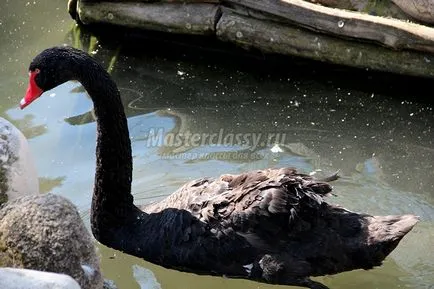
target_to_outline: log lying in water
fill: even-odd
[[[95,24],[97,23],[118,25],[127,27],[153,30],[166,32],[186,34],[213,34],[215,30],[215,24],[219,16],[219,6],[209,3],[151,3],[129,2],[93,2],[81,1],[78,5],[79,18],[82,23],[87,24]]]
[[[434,23],[434,0],[393,0],[391,1],[401,8],[404,12],[421,21],[429,23]]]
[[[305,30],[297,27],[258,20],[224,11],[217,26],[217,35],[221,40],[233,42],[246,48],[254,47],[266,52],[299,56],[318,60],[362,68],[366,68],[416,76],[434,77],[434,54],[411,52],[406,50],[400,51],[393,50],[367,43],[363,44]]]
[[[434,78],[434,28],[397,19],[374,16],[362,13],[326,7],[300,0],[194,0],[184,1],[178,0],[148,1],[118,0],[103,2],[95,0],[79,0],[76,6],[74,0],[70,0],[70,7],[77,7],[78,17],[81,22],[88,25],[97,24],[112,24],[127,27],[161,31],[181,34],[216,35],[221,40],[233,42],[244,47],[254,47],[267,52],[300,56],[352,66]]]
[[[395,49],[412,49],[424,51],[434,52],[434,28],[412,23],[354,12],[338,9],[330,8],[314,4],[301,0],[282,0],[278,1],[272,0],[229,0],[228,2],[256,11],[262,11],[281,19],[312,30],[343,37],[355,38],[359,40],[373,41]],[[271,20],[273,17],[266,17]]]

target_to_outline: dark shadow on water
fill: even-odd
[[[172,119],[175,125],[171,132],[178,133],[189,131],[200,133],[218,132],[221,128],[227,133],[265,132],[287,134],[283,145],[308,148],[300,155],[316,159],[316,164],[323,168],[330,166],[341,169],[344,174],[359,172],[371,174],[407,191],[432,192],[434,187],[434,173],[432,168],[434,132],[432,128],[434,117],[426,94],[432,90],[433,80],[349,68],[296,58],[262,54],[257,51],[245,51],[209,38],[123,30],[105,27],[97,32],[96,37],[84,30],[75,30],[70,35],[70,42],[94,55],[112,74],[120,89],[127,116],[131,117],[156,112],[163,117]],[[82,124],[94,121],[92,111],[66,119],[69,124]],[[191,148],[163,147],[159,153],[184,152]]]
[[[304,80],[309,79],[318,83],[368,93],[384,94],[399,100],[416,101],[426,103],[433,103],[432,98],[426,95],[432,90],[434,80],[376,71],[353,68],[295,57],[272,54],[266,54],[256,49],[244,50],[232,44],[222,42],[211,36],[207,37],[201,36],[183,35],[130,29],[126,30],[115,26],[95,26],[91,29],[83,27],[75,27],[81,32],[75,34],[80,36],[81,47],[90,47],[92,35],[97,35],[99,46],[112,51],[122,47],[122,54],[134,56],[146,55],[156,57],[161,57],[173,61],[180,60],[192,63],[202,63],[217,64],[221,67],[225,67],[229,69],[241,69],[259,77],[276,78],[287,78]],[[76,38],[72,43],[78,43]]]

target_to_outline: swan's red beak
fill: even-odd
[[[29,85],[27,89],[25,97],[20,101],[20,108],[22,109],[24,108],[40,96],[43,92],[43,90],[36,84],[35,79],[36,76],[39,72],[39,70],[34,70],[36,71],[32,71],[28,74],[30,75],[29,80]]]

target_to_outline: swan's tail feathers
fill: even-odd
[[[419,220],[419,217],[412,215],[403,215],[399,216],[380,216],[368,217],[368,245],[371,249],[370,251],[374,262],[381,264],[385,257],[391,253],[396,247],[405,235],[410,232]]]
[[[332,187],[329,183],[320,181],[306,181],[308,182],[304,182],[302,186],[305,192],[307,191],[311,191],[318,195],[322,197],[326,197],[330,196],[332,191]]]
[[[338,180],[340,178],[339,171],[341,170],[337,170],[337,171],[330,175],[322,178],[317,179],[317,181],[324,182],[332,182]]]

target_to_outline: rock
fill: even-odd
[[[104,289],[117,289],[117,287],[114,281],[112,280],[104,279],[103,288]]]
[[[0,268],[0,288],[9,289],[80,289],[79,285],[74,279],[67,275],[47,272],[42,272],[33,270],[12,268]]]
[[[13,200],[25,195],[38,194],[39,192],[39,182],[34,162],[26,139],[22,133],[13,125],[8,121],[0,117],[0,205],[8,200]]]
[[[103,279],[100,271],[99,260],[96,254],[93,240],[85,226],[75,206],[69,200],[57,195],[48,194],[44,195],[27,196],[8,202],[0,207],[0,267],[14,267],[66,274],[75,279],[83,289],[103,289]]]

